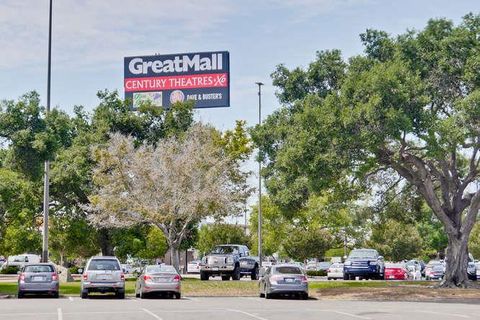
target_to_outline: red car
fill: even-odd
[[[386,263],[385,266],[385,270],[384,274],[385,280],[407,280],[408,278],[408,272],[405,265],[404,264]]]

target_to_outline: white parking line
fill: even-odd
[[[348,316],[359,319],[369,320],[373,319],[372,318],[361,316],[353,314],[340,311],[332,310],[328,310],[328,311],[343,315]]]
[[[161,318],[157,315],[149,310],[144,308],[142,308],[142,310],[153,317],[158,320],[162,320],[162,318]]]
[[[262,320],[268,320],[268,319],[258,316],[257,315],[246,312],[240,310],[232,309],[225,309],[228,311],[239,313],[246,315],[255,319]]]
[[[57,312],[58,320],[63,320],[63,316],[61,308],[57,308]]]
[[[431,311],[421,310],[417,310],[417,312],[425,313],[430,314],[437,315],[441,315],[454,317],[465,318],[471,318],[467,315],[459,314],[455,314],[440,312]]]

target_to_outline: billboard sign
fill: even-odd
[[[230,97],[229,52],[225,51],[213,52],[189,53],[178,54],[145,56],[124,57],[124,86],[125,98],[131,99],[134,108],[138,108],[144,101],[149,101],[155,106],[167,108],[176,102],[193,100],[195,108],[229,107]]]

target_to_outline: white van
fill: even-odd
[[[22,267],[26,264],[33,263],[40,263],[40,259],[41,260],[39,255],[31,254],[19,254],[21,255],[9,256],[6,262],[3,266],[4,268],[9,266],[13,266]]]

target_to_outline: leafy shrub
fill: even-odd
[[[327,276],[327,272],[324,270],[317,270],[319,271],[313,270],[309,270],[305,273],[307,273],[307,276],[313,277],[314,276]]]
[[[15,266],[8,266],[4,268],[0,271],[1,274],[17,274],[19,270],[19,267]]]

